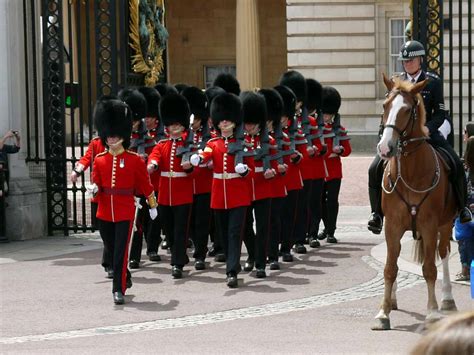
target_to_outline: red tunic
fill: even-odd
[[[272,198],[278,198],[287,196],[287,190],[285,184],[285,176],[278,172],[278,160],[275,159],[271,161],[272,168],[275,170],[276,174],[274,178],[269,181],[271,185],[272,193]],[[278,154],[278,148],[276,140],[270,135],[270,156]]]
[[[212,181],[213,175],[212,168],[209,167],[207,163],[204,163],[194,168],[193,175],[193,189],[195,195],[207,193],[211,193]],[[202,142],[202,131],[194,132],[194,143],[197,147],[197,145]],[[194,149],[197,151],[197,148]]]
[[[97,218],[107,221],[114,222],[129,220],[133,220],[135,212],[134,195],[141,195],[149,197],[154,194],[153,187],[150,182],[144,161],[135,153],[123,150],[120,154],[114,155],[108,151],[100,154],[95,158],[93,169],[93,181],[98,187],[97,199],[98,205]]]
[[[229,138],[217,137],[208,141],[205,150],[200,154],[203,159],[203,163],[206,163],[212,159],[213,165],[213,175],[211,195],[211,208],[216,209],[230,209],[243,206],[249,206],[251,203],[251,197],[250,186],[247,180],[251,175],[250,173],[244,178],[235,172],[235,155],[227,153],[229,143],[233,143],[237,140],[233,137]],[[244,161],[249,167],[249,169],[253,169],[253,164],[252,159],[245,158]]]
[[[254,160],[254,173],[251,179],[251,186],[252,200],[254,201],[273,197],[273,193],[272,188],[270,181],[271,179],[266,179],[264,176],[264,168],[262,160]],[[249,135],[245,135],[245,141],[250,150],[257,150],[260,146],[260,135],[253,136]]]
[[[191,176],[185,172],[181,165],[181,156],[176,155],[178,148],[184,146],[184,142],[183,138],[176,139],[168,138],[160,141],[154,148],[148,159],[148,164],[154,164],[158,166],[158,171],[161,177],[160,178],[158,192],[158,202],[160,205],[173,206],[187,204],[191,204],[193,200],[193,181]]]
[[[303,180],[300,169],[301,161],[296,164],[292,162],[290,156],[288,155],[284,157],[284,162],[288,165],[288,169],[284,177],[285,184],[287,191],[297,190],[302,189],[303,185]],[[283,150],[286,151],[290,149],[290,139],[287,134],[289,128],[283,128],[284,136],[283,140],[286,144],[283,146]]]
[[[347,132],[344,127],[340,126],[339,133],[340,139],[339,143],[344,149],[341,154],[337,154],[332,152],[335,136],[333,131],[332,124],[326,123],[324,129],[325,141],[328,147],[328,152],[325,157],[324,161],[326,166],[327,172],[327,176],[325,180],[327,181],[335,179],[342,179],[342,168],[341,157],[345,157],[351,154],[351,149],[350,140],[348,139]]]

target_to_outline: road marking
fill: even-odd
[[[246,319],[258,317],[276,315],[290,312],[323,307],[382,295],[384,291],[383,264],[369,256],[363,256],[362,260],[377,271],[377,275],[372,279],[364,283],[342,290],[305,298],[237,309],[166,319],[121,325],[85,329],[61,332],[5,338],[0,338],[0,344],[12,344],[54,340],[61,340],[86,337],[131,333],[196,326],[216,323],[241,319]],[[424,281],[422,277],[415,274],[399,270],[397,280],[399,290],[412,287]]]

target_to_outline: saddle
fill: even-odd
[[[438,155],[438,156],[443,164],[448,170],[449,171],[448,175],[450,179],[456,177],[457,175],[457,169],[455,160],[452,157],[447,150],[439,146],[433,146],[433,147]]]

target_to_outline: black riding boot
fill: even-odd
[[[368,229],[375,234],[380,234],[382,230],[383,224],[383,214],[381,210],[381,195],[380,188],[373,188],[369,187],[369,196],[371,208],[372,212],[369,218],[368,225]]]
[[[452,183],[457,202],[459,209],[459,219],[462,224],[467,223],[472,221],[472,215],[470,209],[466,207],[467,203],[467,184],[465,176],[463,170],[457,173],[456,180]]]

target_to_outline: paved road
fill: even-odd
[[[404,239],[399,277],[399,310],[392,313],[392,332],[374,332],[370,330],[383,290],[383,262],[385,255],[384,238],[371,235],[364,228],[369,211],[366,196],[366,170],[371,157],[354,157],[345,160],[345,178],[341,192],[341,211],[337,233],[340,243],[336,245],[323,244],[320,249],[314,249],[294,263],[285,263],[280,271],[270,271],[267,280],[257,279],[253,273],[240,273],[239,278],[240,288],[231,290],[225,287],[225,265],[211,261],[206,271],[196,271],[189,265],[182,280],[173,280],[170,274],[169,255],[162,253],[163,261],[159,263],[144,262],[141,268],[132,272],[134,284],[126,296],[127,303],[122,306],[113,306],[110,282],[100,267],[101,243],[96,234],[64,238],[51,238],[0,245],[1,314],[0,331],[0,351],[18,353],[110,353],[114,352],[143,353],[147,352],[176,353],[407,353],[420,336],[426,311],[426,290],[419,266],[412,263],[410,256],[412,243],[408,234]],[[472,310],[474,305],[467,284],[453,283],[454,296],[460,310]],[[459,270],[458,255],[454,252],[451,258],[451,275]]]

